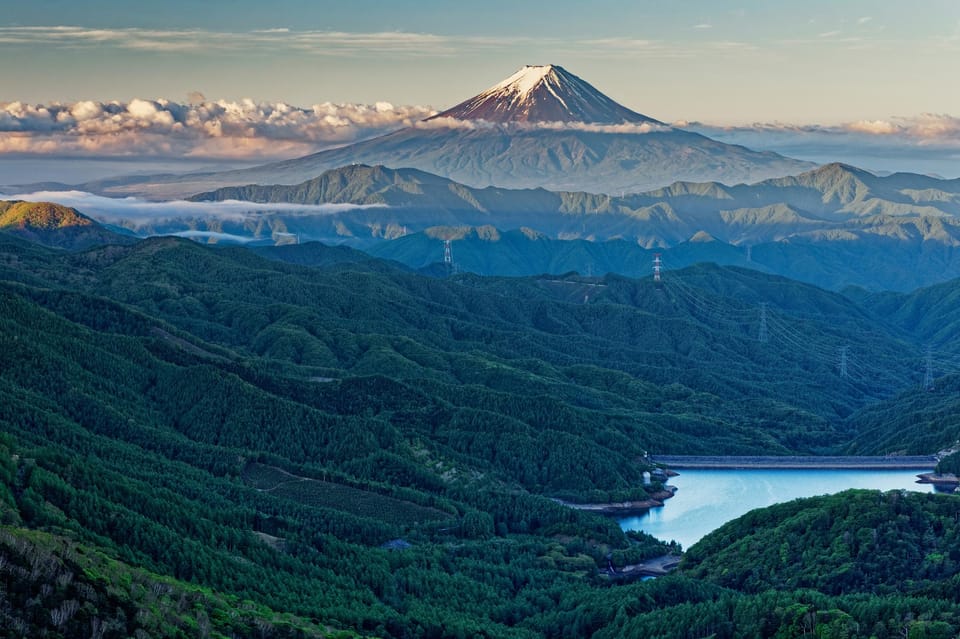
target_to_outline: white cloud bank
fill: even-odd
[[[925,113],[914,117],[894,117],[887,120],[862,120],[833,125],[783,123],[779,122],[732,126],[721,126],[698,122],[675,122],[675,126],[715,132],[716,134],[729,133],[748,133],[778,135],[842,135],[861,134],[871,137],[876,141],[884,137],[895,137],[902,141],[920,145],[938,145],[960,147],[960,117],[947,114]]]
[[[184,104],[165,99],[118,102],[85,101],[69,103],[31,104],[20,102],[0,102],[0,158],[81,158],[147,160],[246,161],[252,163],[296,157],[406,127],[483,129],[503,126],[487,122],[445,118],[423,121],[436,113],[426,106],[396,106],[385,102],[371,105],[323,103],[304,108],[280,102],[208,100],[196,93]],[[947,114],[927,113],[919,116],[853,121],[837,125],[765,123],[736,126],[721,126],[698,122],[678,122],[673,125],[702,133],[718,140],[820,162],[842,161],[872,169],[929,172],[949,177],[960,176],[960,117]],[[652,133],[670,128],[647,124],[604,125],[569,123],[532,123],[509,125],[518,130],[542,128],[576,129],[607,133]],[[0,184],[24,181],[11,179],[0,175]]]
[[[383,101],[372,105],[323,103],[304,108],[280,102],[228,101],[211,101],[193,94],[191,103],[180,103],[165,99],[100,102],[84,101],[69,103],[31,104],[20,102],[0,102],[0,153],[39,156],[116,158],[160,158],[264,161],[296,157],[410,126],[427,129],[438,128],[483,129],[505,126],[495,123],[444,118],[424,121],[437,112],[429,107],[413,105],[399,107]],[[520,130],[539,129],[566,129],[608,133],[648,133],[670,129],[648,123],[611,125],[555,122],[514,123],[507,128]]]
[[[95,47],[158,53],[240,52],[253,50],[286,51],[302,54],[325,55],[361,54],[370,56],[387,55],[425,56],[430,55],[451,55],[466,48],[479,51],[495,50],[515,42],[515,38],[478,36],[455,36],[400,31],[354,32],[274,28],[249,31],[229,31],[200,29],[92,28],[73,25],[48,25],[26,26],[0,26],[0,47],[44,46],[76,50]]]
[[[281,102],[227,101],[209,101],[196,94],[194,103],[180,103],[164,99],[102,102],[88,101],[34,105],[21,102],[0,102],[0,154],[14,154],[101,157],[165,157],[236,160],[270,160],[304,155],[326,147],[347,143],[411,125],[435,113],[431,108],[420,106],[397,106],[384,102],[372,105],[321,103],[305,109]]]
[[[677,122],[676,126],[701,133],[724,142],[740,144],[757,150],[769,150],[799,158],[820,162],[842,161],[865,168],[883,171],[906,171],[932,173],[947,177],[960,177],[960,117],[947,114],[927,113],[912,117],[896,117],[887,119],[855,121],[834,125],[771,123],[758,123],[742,126],[718,126],[696,122]]]
[[[282,212],[288,215],[314,216],[333,215],[353,210],[384,208],[384,205],[327,204],[313,205],[287,204],[278,203],[264,204],[233,200],[218,202],[166,201],[150,201],[137,198],[112,198],[100,196],[83,191],[41,191],[3,195],[1,199],[37,202],[52,202],[74,208],[100,222],[111,224],[120,224],[135,229],[139,225],[149,225],[164,221],[198,219],[243,222],[256,217],[265,212]]]

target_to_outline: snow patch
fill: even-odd
[[[548,74],[555,74],[553,65],[528,65],[485,92],[490,94],[501,92],[515,94],[517,100],[524,100]]]
[[[527,65],[495,86],[427,120],[451,117],[463,120],[484,120],[502,122],[544,122],[555,121],[592,123],[604,125],[618,125],[624,123],[648,123],[659,126],[663,123],[620,105],[583,80],[557,65]]]

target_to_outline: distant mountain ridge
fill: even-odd
[[[815,165],[768,152],[759,152],[670,126],[619,104],[585,81],[557,65],[525,67],[503,81],[428,120],[376,138],[298,158],[234,171],[180,175],[129,176],[80,184],[81,189],[108,195],[135,195],[168,200],[228,186],[251,184],[297,184],[315,177],[328,170],[353,163],[418,168],[475,187],[542,188],[614,194],[643,191],[671,184],[677,180],[712,181],[734,184],[799,173]]]
[[[298,185],[250,185],[225,188],[191,197],[196,201],[242,200],[263,204],[329,204],[384,205],[384,209],[371,209],[339,215],[337,219],[380,227],[387,221],[418,231],[438,224],[489,225],[506,230],[525,226],[559,239],[629,239],[645,247],[670,246],[704,232],[717,239],[736,244],[748,244],[810,234],[862,233],[868,228],[902,226],[905,219],[926,220],[913,226],[927,238],[955,244],[954,220],[960,219],[960,180],[943,180],[903,174],[883,178],[843,164],[830,164],[794,177],[773,179],[753,184],[730,187],[717,183],[676,183],[664,189],[619,197],[581,192],[553,192],[542,189],[473,188],[417,169],[392,169],[381,166],[352,165],[333,170]],[[355,228],[350,235],[361,239]]]
[[[452,239],[461,268],[486,274],[523,275],[545,272],[614,272],[636,276],[648,274],[652,251],[662,251],[675,267],[708,260],[760,269],[833,288],[855,285],[875,289],[907,290],[960,275],[960,180],[940,180],[907,173],[881,177],[841,164],[833,164],[793,177],[731,187],[716,183],[676,183],[663,189],[624,197],[540,190],[474,189],[418,170],[360,166],[344,167],[299,185],[234,187],[195,196],[199,200],[239,199],[265,203],[257,221],[284,232],[297,232],[303,241],[347,242],[418,269],[443,258],[437,247],[440,239]],[[384,206],[321,216],[270,214],[269,203],[306,204],[347,203]]]

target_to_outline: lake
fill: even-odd
[[[678,488],[675,496],[667,500],[662,508],[653,508],[643,515],[619,519],[622,530],[641,530],[665,541],[676,540],[685,549],[723,524],[751,510],[798,498],[839,492],[851,488],[877,489],[881,490],[906,489],[921,492],[933,492],[933,486],[915,483],[920,470],[754,470],[682,470],[681,474],[669,480],[669,484]]]

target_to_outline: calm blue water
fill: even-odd
[[[674,497],[666,501],[664,507],[652,509],[643,515],[618,520],[623,530],[641,530],[665,541],[676,540],[685,549],[726,522],[754,509],[798,498],[838,492],[851,488],[862,488],[883,490],[906,489],[932,493],[932,485],[915,484],[918,471],[806,470],[685,470],[668,482],[678,489]]]

